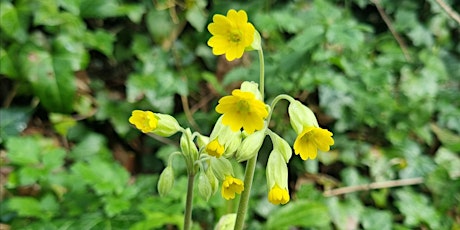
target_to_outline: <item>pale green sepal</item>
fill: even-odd
[[[170,191],[173,186],[174,182],[174,172],[172,167],[171,166],[167,166],[160,175],[159,180],[157,186],[158,191],[160,195],[160,196],[164,196]]]
[[[265,133],[265,129],[263,129],[255,132],[245,138],[244,139],[238,149],[235,155],[236,160],[239,162],[245,161],[253,157],[258,152],[262,145],[266,134]]]
[[[291,125],[297,134],[299,134],[303,131],[304,127],[314,126],[315,127],[319,127],[316,117],[312,111],[306,106],[304,105],[299,101],[296,100],[291,102],[288,108],[288,111]]]
[[[236,221],[236,217],[237,217],[236,213],[229,213],[231,214],[227,214],[221,217],[214,229],[215,230],[233,230]]]
[[[221,181],[224,181],[226,176],[229,175],[233,175],[233,168],[231,162],[227,159],[223,157],[219,157],[219,158],[212,157],[211,159],[210,157],[210,167],[211,167],[213,171],[215,176]]]
[[[266,171],[267,182],[268,188],[271,188],[276,184],[283,188],[287,188],[288,184],[288,170],[287,165],[284,160],[284,158],[281,153],[275,150],[273,150],[270,154],[267,162]]]
[[[290,145],[285,140],[275,133],[271,131],[270,135],[273,145],[273,149],[279,152],[283,157],[285,162],[288,163],[292,155],[292,149]]]
[[[260,93],[258,84],[252,81],[245,81],[241,84],[240,89],[241,91],[246,92],[250,92],[254,94],[257,100],[263,101],[261,93]]]
[[[157,128],[151,132],[159,136],[168,137],[176,133],[183,128],[178,124],[178,123],[176,119],[170,115],[165,114],[155,113],[155,115],[158,119],[158,121]]]
[[[205,173],[201,172],[200,172],[198,176],[198,190],[201,197],[207,202],[213,193],[213,189],[208,177]]]

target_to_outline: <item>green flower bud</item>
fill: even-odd
[[[165,137],[168,137],[176,133],[180,130],[182,129],[175,118],[169,115],[165,114],[155,113],[155,114],[158,119],[158,121],[157,128],[151,132],[155,133],[154,134]]]
[[[291,102],[288,108],[288,112],[290,117],[290,121],[291,125],[297,134],[301,133],[303,130],[305,126],[310,126],[319,127],[316,117],[312,111],[306,106],[304,105],[299,101],[296,100]]]
[[[288,170],[287,165],[285,162],[284,158],[281,153],[275,150],[273,150],[270,154],[267,162],[266,171],[267,183],[269,188],[272,188],[275,184],[275,183],[282,187],[283,188],[287,188],[288,184]]]
[[[226,175],[233,175],[233,168],[231,162],[227,159],[223,157],[216,158],[212,157],[214,158],[210,158],[210,166],[218,180],[223,181],[225,180]]]
[[[273,132],[271,132],[270,135],[273,145],[273,149],[279,152],[283,157],[285,162],[288,163],[292,155],[292,149],[290,145],[282,138],[280,136]]]
[[[261,44],[261,38],[260,34],[256,29],[254,32],[254,39],[252,43],[249,47],[246,48],[247,51],[256,50],[260,50],[262,49]]]
[[[222,124],[222,115],[217,121],[210,136],[210,142],[216,140],[217,138],[218,143],[224,147],[224,151],[222,155],[227,158],[231,157],[236,151],[241,142],[241,131],[235,131],[237,132],[232,131],[230,127]]]
[[[208,180],[211,186],[212,192],[212,194],[215,194],[219,188],[219,181],[211,168],[212,167],[208,167],[205,172],[205,173],[208,178]]]
[[[263,101],[263,99],[258,87],[258,84],[252,81],[251,82],[247,81],[245,81],[241,84],[240,89],[241,91],[245,92],[249,92],[253,93],[258,100]]]
[[[209,137],[199,134],[197,135],[197,139],[196,141],[199,149],[201,149],[205,147],[206,147],[206,146],[209,142],[210,141]]]
[[[238,149],[236,154],[235,155],[237,161],[240,162],[247,160],[253,157],[258,152],[262,145],[266,134],[265,133],[265,129],[263,129],[255,132],[244,139]]]
[[[164,196],[170,191],[173,186],[174,182],[174,174],[173,169],[171,166],[167,166],[160,175],[159,180],[157,186],[158,191],[160,195],[160,196]]]
[[[207,175],[205,173],[201,172],[200,171],[198,178],[198,190],[200,195],[204,200],[208,201],[212,194],[213,194],[212,187],[212,186]]]
[[[233,230],[236,220],[236,214],[234,213],[229,213],[231,214],[227,214],[221,217],[214,229],[215,230]]]
[[[190,158],[192,161],[193,162],[198,159],[199,155],[198,149],[193,140],[191,131],[188,127],[183,133],[180,139],[180,146],[183,153],[186,157],[190,157]]]

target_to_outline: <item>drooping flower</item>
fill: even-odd
[[[136,110],[132,111],[132,114],[128,121],[138,129],[144,133],[146,133],[151,132],[157,128],[158,123],[158,119],[153,112],[149,111]]]
[[[226,16],[218,14],[213,16],[213,22],[208,25],[208,30],[213,35],[207,42],[210,47],[212,47],[212,51],[214,55],[220,55],[225,54],[226,60],[231,61],[237,58],[241,58],[246,48],[251,46],[254,39],[255,29],[253,25],[248,22],[248,18],[246,12],[242,10],[237,11],[232,9],[228,11]]]
[[[317,150],[326,151],[330,151],[330,146],[334,144],[334,141],[332,137],[333,133],[325,129],[320,128],[311,126],[307,127],[304,127],[303,131],[298,135],[294,143],[294,148],[295,154],[300,156],[303,160],[311,159],[315,159],[317,155]]]
[[[222,197],[226,199],[226,200],[233,199],[235,198],[235,194],[241,194],[244,189],[244,184],[242,180],[235,178],[231,176],[227,175],[225,179],[222,184],[221,193]]]
[[[264,119],[268,116],[268,112],[265,105],[262,101],[256,99],[254,94],[250,92],[245,92],[238,89],[232,91],[232,96],[226,96],[220,99],[216,109],[217,112],[223,115],[222,123],[229,126],[233,131],[237,131],[243,128],[248,134],[252,134],[256,130],[262,130],[264,123]]]
[[[224,146],[223,146],[219,143],[218,139],[215,139],[209,143],[208,144],[206,147],[206,152],[210,155],[216,157],[221,157],[224,152]]]
[[[270,190],[268,194],[268,199],[271,203],[276,205],[281,204],[286,204],[290,199],[289,193],[287,189],[279,187],[278,184],[275,184]]]

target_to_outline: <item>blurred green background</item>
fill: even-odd
[[[334,133],[335,144],[329,153],[319,153],[318,160],[304,162],[296,155],[289,163],[291,202],[283,206],[274,206],[268,202],[264,168],[271,144],[268,138],[259,156],[246,229],[460,229],[460,25],[441,8],[438,0],[342,0],[242,1],[206,0],[36,0],[0,0],[0,96],[1,100],[0,119],[0,229],[181,229],[186,187],[186,174],[183,162],[178,157],[174,163],[176,181],[172,192],[167,197],[159,197],[155,185],[169,154],[177,149],[178,135],[167,139],[152,139],[129,126],[128,118],[134,108],[172,114],[185,126],[208,135],[218,116],[214,109],[218,99],[235,88],[244,80],[258,80],[258,61],[256,52],[246,53],[241,60],[229,63],[223,57],[214,57],[206,43],[210,36],[206,28],[215,13],[225,14],[229,8],[244,9],[262,37],[266,70],[266,103],[282,92],[291,95],[311,107],[321,125]],[[222,215],[235,211],[237,203],[225,201],[217,194],[207,202],[198,196],[194,198],[193,229],[212,229]],[[276,107],[270,127],[292,144],[295,138],[286,113],[287,103]],[[351,192],[352,186],[371,184],[379,189]],[[455,11],[460,9],[460,1],[444,0]]]

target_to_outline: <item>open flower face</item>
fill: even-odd
[[[311,159],[315,159],[317,155],[317,150],[326,151],[330,151],[330,146],[334,144],[334,141],[332,137],[333,134],[329,131],[324,129],[311,126],[309,127],[304,127],[303,131],[299,134],[294,143],[294,150],[296,155],[300,155],[303,160]]]
[[[250,46],[254,39],[255,28],[252,24],[248,22],[248,18],[246,12],[243,10],[236,11],[232,9],[227,12],[227,16],[217,14],[213,16],[213,22],[208,25],[208,30],[213,36],[208,40],[208,44],[212,49],[213,55],[220,55],[225,54],[226,60],[231,61],[237,58],[241,58],[246,48]]]
[[[276,205],[281,204],[286,204],[290,199],[289,193],[287,189],[283,189],[276,184],[271,188],[268,195],[268,199],[271,203]]]
[[[148,133],[151,132],[157,128],[158,123],[158,119],[153,112],[149,111],[134,110],[132,113],[131,117],[129,118],[129,122],[134,125],[138,129],[144,133]]]
[[[226,176],[225,180],[223,181],[221,191],[222,197],[226,199],[227,200],[236,198],[235,197],[235,193],[240,194],[241,194],[244,189],[244,182],[239,179],[235,178],[231,176]]]
[[[248,134],[252,134],[256,130],[262,130],[264,123],[264,119],[268,116],[268,112],[265,105],[262,101],[256,99],[254,94],[250,92],[244,92],[238,89],[232,91],[232,96],[226,96],[220,99],[216,109],[217,112],[223,115],[222,123],[229,126],[233,131],[237,131],[243,128]]]

